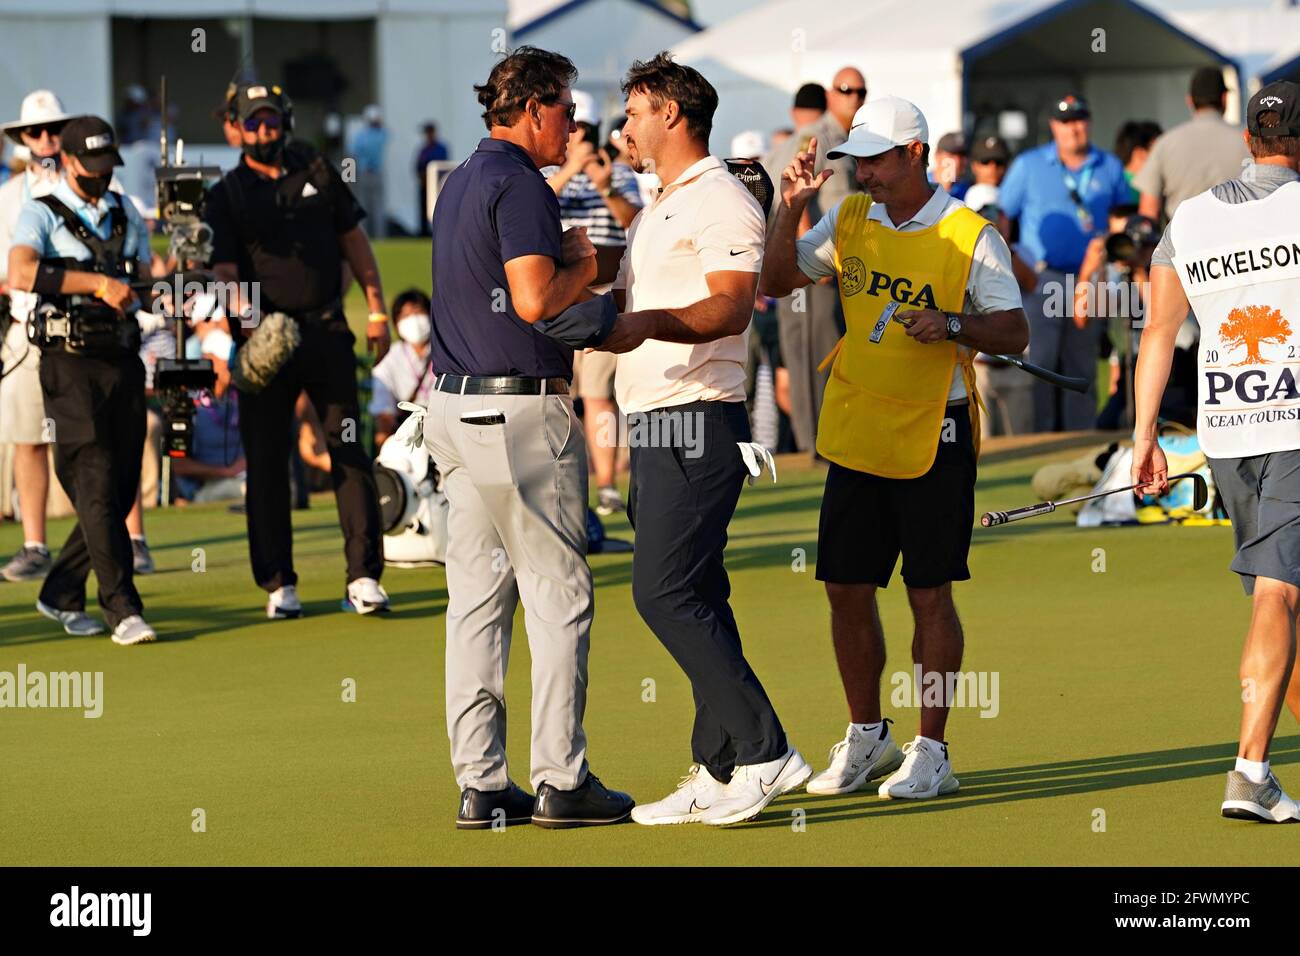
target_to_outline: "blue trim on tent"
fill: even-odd
[[[522,25],[512,32],[515,38],[522,38],[527,34],[562,16],[566,15],[589,2],[589,0],[568,0],[568,1]],[[678,24],[695,32],[703,31],[703,27],[691,17],[678,14],[666,8],[654,0],[630,0],[628,1],[646,7]]]
[[[1293,75],[1300,75],[1300,55],[1297,56],[1264,74],[1261,74],[1259,78],[1262,85],[1286,78]]]
[[[1017,36],[1030,31],[1072,9],[1092,4],[1097,0],[1062,0],[1062,2],[1050,6],[961,52],[963,66],[975,59],[983,57]],[[1187,42],[1212,57],[1221,64],[1231,65],[1240,75],[1239,67],[1228,57],[1182,30],[1153,10],[1131,0],[1112,0],[1154,21]]]

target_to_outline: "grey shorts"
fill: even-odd
[[[1237,551],[1230,568],[1240,575],[1245,593],[1252,595],[1256,576],[1271,578],[1300,587],[1300,449],[1244,458],[1209,459],[1217,490],[1232,523]]]

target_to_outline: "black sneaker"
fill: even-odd
[[[560,790],[547,783],[538,788],[536,808],[532,815],[532,823],[545,828],[567,828],[613,824],[628,820],[635,802],[628,794],[607,789],[595,775],[589,772],[583,784],[574,790]]]
[[[493,813],[498,810],[504,811],[504,822],[505,826],[530,822],[534,810],[535,798],[512,782],[502,789],[493,791],[483,791],[467,787],[461,795],[456,827],[460,829],[490,829],[502,815]]]

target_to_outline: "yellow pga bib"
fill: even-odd
[[[823,457],[854,470],[889,478],[915,478],[927,473],[935,459],[955,364],[962,362],[977,450],[979,437],[978,408],[971,353],[952,342],[921,344],[906,335],[903,325],[888,318],[890,302],[897,302],[896,311],[925,308],[961,312],[974,249],[987,220],[967,208],[958,209],[927,229],[901,233],[866,218],[871,197],[856,194],[844,200],[838,213],[835,256],[847,333],[827,359],[833,361],[818,425],[817,450]]]

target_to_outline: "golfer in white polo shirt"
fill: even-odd
[[[623,132],[634,166],[655,169],[664,185],[656,201],[635,219],[613,294],[622,314],[602,349],[620,353],[615,382],[618,405],[627,412],[632,475],[628,512],[636,532],[632,593],[639,613],[691,680],[696,708],[690,773],[664,800],[633,809],[633,820],[646,825],[693,822],[723,825],[753,818],[778,795],[805,783],[812,769],[789,744],[768,696],[744,657],[735,618],[728,604],[730,587],[723,561],[727,532],[747,471],[737,444],[751,442],[745,399],[746,339],[764,247],[765,216],[757,202],[707,146],[718,95],[703,75],[662,55],[633,65],[623,86],[628,120]]]

